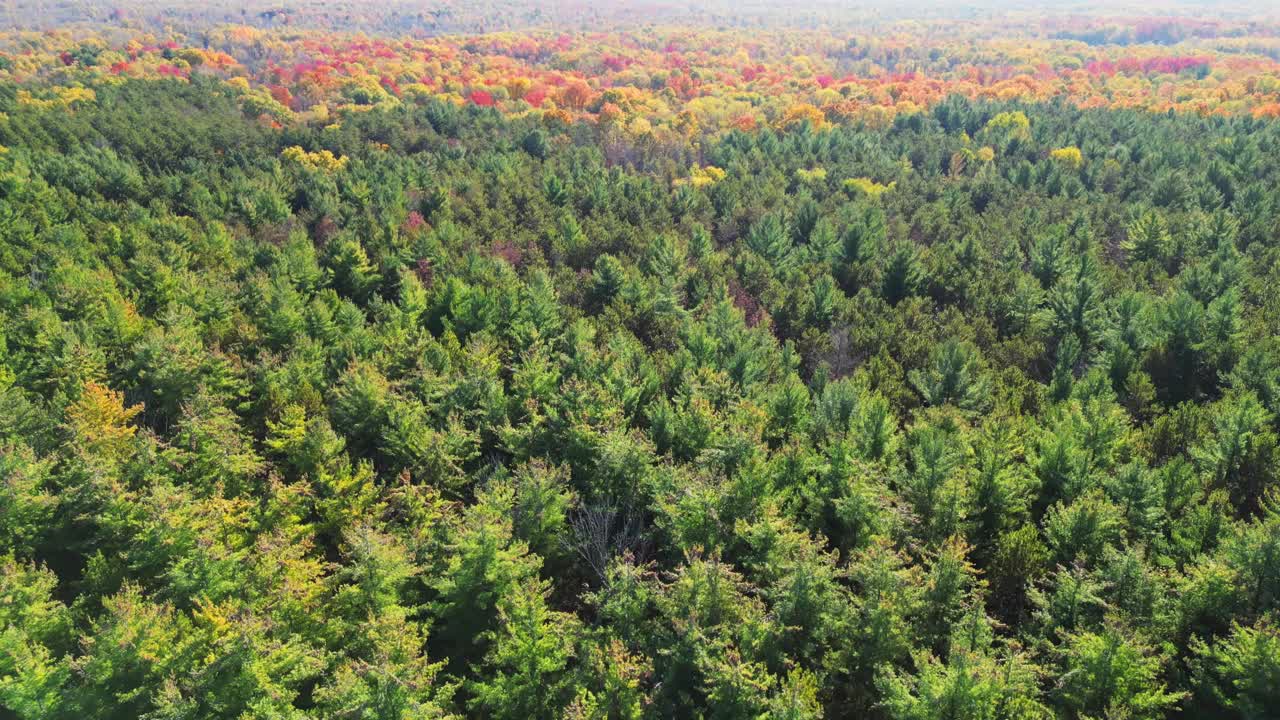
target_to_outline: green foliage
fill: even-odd
[[[929,364],[923,369],[912,371],[909,375],[912,383],[928,405],[935,406],[951,404],[963,410],[980,411],[985,407],[990,395],[990,387],[982,369],[979,352],[973,344],[962,340],[950,339],[937,346],[931,354]]]
[[[941,720],[945,718],[962,718],[966,720],[994,720],[998,718],[1033,720],[1053,717],[1051,710],[1036,699],[1040,670],[1015,650],[995,651],[982,648],[954,648],[945,662],[927,653],[916,659],[919,670],[917,674],[893,673],[882,676],[878,683],[885,693],[884,703],[887,716],[896,720]]]
[[[1076,633],[1067,638],[1061,686],[1058,691],[1063,707],[1076,716],[1123,716],[1135,718],[1159,718],[1177,707],[1184,694],[1168,691],[1160,681],[1161,659],[1136,638],[1123,636],[1119,631],[1110,628],[1098,633]]]
[[[494,668],[491,679],[477,683],[473,689],[473,706],[482,709],[486,716],[497,718],[555,717],[560,715],[567,701],[574,693],[567,667],[572,658],[575,644],[575,622],[573,616],[547,609],[543,583],[529,580],[504,597],[499,612],[501,629],[496,632],[492,650],[485,661]]]
[[[715,133],[653,125],[639,139],[620,123],[553,122],[549,104],[517,117],[357,82],[323,122],[194,73],[190,80],[96,82],[96,101],[51,108],[0,90],[0,717],[34,718],[821,718],[1260,718],[1274,716],[1280,603],[1280,361],[1273,290],[1280,136],[1276,122],[954,99],[886,126],[840,121],[830,104],[825,126]],[[50,75],[13,76],[13,86],[45,90],[106,67],[88,54]],[[881,50],[857,45],[849,63],[870,63]]]
[[[1196,691],[1205,708],[1222,708],[1231,717],[1246,719],[1263,718],[1271,714],[1280,698],[1280,635],[1272,625],[1264,621],[1253,627],[1233,626],[1230,634],[1211,645],[1202,640],[1194,640],[1191,648],[1195,656]]]
[[[888,303],[895,305],[918,292],[924,280],[924,272],[916,246],[909,244],[899,244],[889,256],[884,266],[881,294]]]

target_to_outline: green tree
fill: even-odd
[[[569,665],[573,658],[576,643],[577,625],[573,616],[548,609],[545,598],[547,590],[544,582],[530,579],[513,587],[498,603],[499,628],[494,633],[492,649],[484,662],[490,668],[472,688],[474,696],[472,705],[494,718],[558,718],[575,692]]]
[[[1064,651],[1064,669],[1059,681],[1058,697],[1062,708],[1073,717],[1093,717],[1122,714],[1136,719],[1165,717],[1168,712],[1176,710],[1185,694],[1169,691],[1160,678],[1163,662],[1162,658],[1140,640],[1115,628],[1108,628],[1099,633],[1085,632],[1068,635]]]
[[[909,373],[910,380],[927,404],[934,406],[950,404],[967,411],[980,411],[986,406],[990,395],[990,385],[981,365],[981,358],[977,349],[972,343],[955,339],[949,339],[936,347],[931,354],[929,365]]]
[[[1195,702],[1204,712],[1219,716],[1252,720],[1269,717],[1280,700],[1280,633],[1267,621],[1261,621],[1251,628],[1234,623],[1228,636],[1207,641],[1197,638],[1192,640],[1191,649],[1194,654],[1193,668],[1196,691]]]

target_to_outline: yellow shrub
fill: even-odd
[[[827,177],[827,172],[825,168],[818,167],[811,169],[801,169],[797,170],[797,176],[802,182],[809,183],[819,183],[825,181]]]
[[[999,136],[1022,139],[1030,139],[1029,120],[1023,112],[1019,111],[1003,112],[996,115],[988,122],[985,129],[990,132],[994,132]]]
[[[1055,161],[1073,170],[1078,170],[1083,164],[1083,159],[1081,151],[1076,147],[1071,146],[1052,150],[1049,156]]]
[[[713,166],[693,167],[688,178],[676,179],[675,184],[680,185],[687,184],[696,187],[702,187],[711,185],[724,179],[726,173],[723,169]]]
[[[346,156],[338,157],[328,150],[321,150],[317,152],[308,152],[297,146],[291,146],[282,151],[281,156],[286,160],[296,163],[310,171],[332,174],[342,170],[347,166],[349,160]]]
[[[887,185],[881,184],[874,181],[869,178],[850,178],[845,180],[843,184],[846,191],[853,193],[859,193],[877,199],[886,192],[893,189],[896,183],[892,182]]]

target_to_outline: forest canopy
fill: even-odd
[[[629,27],[625,11],[595,29],[542,27],[486,33],[483,5],[456,35],[413,20],[398,28],[303,13],[296,28],[274,17],[210,18],[220,5],[161,26],[138,5],[37,32],[13,27],[0,33],[0,719],[337,718],[1059,720],[1276,717],[1280,693],[1280,24],[1264,15],[1006,15],[861,22],[856,14],[817,30],[759,18],[759,31],[660,14],[661,28]]]

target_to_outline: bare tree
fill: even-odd
[[[569,521],[572,531],[571,543],[575,552],[580,556],[601,580],[605,578],[610,561],[615,557],[629,551],[638,556],[644,541],[643,522],[639,514],[629,509],[623,510],[611,505],[603,504],[582,507],[572,514]]]

